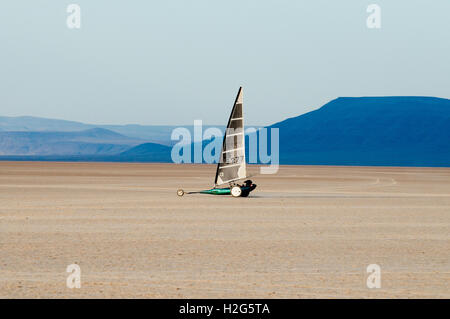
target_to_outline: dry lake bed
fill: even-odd
[[[0,297],[7,298],[306,298],[450,298],[450,168],[345,167],[317,166],[281,166],[277,175],[256,175],[252,179],[259,187],[247,198],[234,198],[230,196],[194,195],[176,196],[176,190],[181,187],[188,191],[211,188],[216,166],[201,165],[100,163],[0,162]],[[66,285],[67,265],[80,265],[81,288],[68,289]],[[367,267],[372,264],[380,265],[381,288],[367,288]],[[250,166],[250,173],[258,174],[260,168]]]

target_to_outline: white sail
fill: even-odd
[[[238,92],[226,129],[221,152],[215,178],[215,186],[217,186],[235,181],[237,180],[246,178],[245,144],[244,124],[243,107],[243,97],[242,86]]]

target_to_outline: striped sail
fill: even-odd
[[[238,92],[226,129],[222,149],[217,168],[215,180],[215,186],[217,186],[238,180],[246,178],[245,144],[244,126],[243,107],[243,97],[242,86]]]

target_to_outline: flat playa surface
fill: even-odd
[[[233,198],[228,196],[194,195],[176,196],[176,189],[197,190],[211,187],[216,166],[197,165],[103,163],[0,162],[0,298],[104,298],[108,297],[175,298],[353,298],[357,297],[450,298],[450,168],[327,167],[323,166],[282,166],[277,175],[259,175],[252,178],[258,187],[250,198]],[[81,289],[66,288],[66,267],[74,262],[81,266]],[[381,268],[381,289],[367,289],[366,266],[377,263]],[[250,173],[258,173],[258,167],[250,167]]]

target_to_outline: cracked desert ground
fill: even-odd
[[[177,198],[176,189],[182,187],[187,191],[210,188],[216,166],[199,165],[102,163],[0,162],[0,297],[9,298],[291,298],[450,298],[450,168],[335,167],[317,166],[281,166],[277,175],[257,175],[252,178],[258,187],[249,198],[233,198],[228,196],[192,195]],[[81,267],[81,289],[66,288],[67,266],[75,263]],[[378,264],[381,268],[381,289],[367,289],[368,264]],[[250,174],[258,173],[258,167],[249,166]]]

